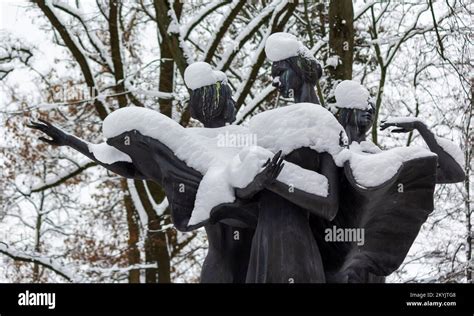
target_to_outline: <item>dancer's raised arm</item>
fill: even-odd
[[[436,182],[439,183],[455,183],[464,181],[465,177],[465,174],[462,167],[451,154],[447,152],[439,142],[439,138],[434,135],[423,122],[415,119],[405,118],[393,118],[381,122],[381,131],[391,126],[398,127],[390,132],[395,133],[404,133],[416,130],[418,131],[428,146],[430,150],[438,155],[438,164]]]

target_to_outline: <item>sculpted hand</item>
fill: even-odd
[[[382,120],[380,126],[380,130],[384,130],[388,128],[389,127],[397,127],[397,128],[390,131],[393,133],[405,133],[413,131],[413,130],[418,128],[419,124],[423,124],[419,121],[414,120],[412,121],[393,121],[387,122],[386,120]]]
[[[259,173],[258,173],[249,185],[242,189],[236,189],[236,193],[238,197],[243,198],[250,198],[254,195],[262,190],[267,186],[275,181],[284,166],[283,159],[281,156],[282,151],[279,151],[272,159],[268,159],[263,166],[265,168]]]
[[[348,148],[349,146],[349,144],[347,136],[342,130],[339,134],[339,146]]]
[[[67,137],[68,135],[48,122],[41,119],[39,119],[39,122],[30,121],[30,124],[27,125],[28,127],[39,130],[44,133],[50,137],[50,139],[43,137],[39,137],[39,139],[52,145],[57,146],[62,146],[67,145]]]

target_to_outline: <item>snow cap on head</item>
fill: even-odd
[[[302,42],[298,41],[297,37],[291,34],[283,32],[278,32],[272,34],[267,38],[265,46],[265,51],[268,59],[274,62],[286,59],[292,57],[300,55],[300,51],[303,46]]]
[[[365,110],[372,108],[369,103],[370,95],[369,91],[359,83],[355,81],[351,80],[344,80],[338,84],[335,90],[336,106],[339,108],[343,108]]]
[[[214,71],[208,63],[204,62],[195,62],[187,67],[184,74],[185,83],[189,89],[194,90],[206,86],[215,84],[218,82],[227,82],[227,77],[223,72],[219,71]]]

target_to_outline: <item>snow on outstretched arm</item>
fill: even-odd
[[[131,158],[126,154],[111,146],[104,142],[105,143],[96,144],[88,143],[88,148],[90,152],[94,155],[95,159],[105,164],[112,164],[118,162],[127,162],[132,163]]]
[[[445,138],[440,137],[436,136],[435,138],[437,143],[447,154],[453,158],[460,167],[464,168],[465,164],[464,157],[464,155],[460,147],[458,146],[453,142]]]

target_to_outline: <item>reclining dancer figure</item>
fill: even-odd
[[[137,132],[127,133],[113,139],[106,140],[109,145],[122,146],[122,139],[129,136],[130,144],[146,143],[145,149],[150,150],[160,157],[154,157],[143,153],[143,148],[134,145],[127,149],[137,152],[133,156],[140,156],[139,167],[133,161],[118,161],[111,163],[105,163],[97,158],[91,150],[90,144],[74,136],[65,133],[44,120],[40,120],[41,124],[33,121],[29,127],[42,131],[52,139],[39,137],[44,141],[56,146],[68,146],[82,153],[107,169],[124,177],[133,179],[152,180],[163,186],[170,203],[173,222],[178,229],[183,231],[188,230],[186,223],[193,208],[196,192],[202,177],[200,173],[188,166],[174,155],[171,150],[158,141],[141,135]],[[218,222],[205,225],[209,246],[208,254],[205,259],[201,273],[201,283],[241,283],[245,281],[253,232],[253,228],[241,222],[233,221],[240,227],[234,227]],[[225,74],[220,73],[218,80],[208,78],[210,85],[194,88],[190,98],[191,117],[199,120],[205,127],[212,128],[221,127],[235,119],[234,102],[231,97],[230,87],[225,83]],[[252,215],[256,221],[255,207],[249,201],[246,221],[252,222]],[[183,184],[186,189],[186,194],[181,194],[178,190],[178,184]],[[272,161],[268,168],[276,168],[276,161]],[[199,74],[210,77],[218,72]],[[186,71],[192,73],[192,65]],[[233,238],[237,233],[239,238]]]
[[[162,185],[170,204],[173,223],[179,230],[186,231],[200,227],[210,222],[204,221],[193,226],[188,224],[194,205],[198,188],[203,176],[200,172],[190,167],[167,146],[155,138],[146,136],[135,130],[128,131],[107,140],[108,150],[115,150],[115,156],[120,158],[112,161],[102,161],[94,150],[94,146],[64,132],[44,120],[40,123],[32,122],[30,126],[47,134],[50,138],[39,138],[53,145],[70,146],[111,171],[128,178],[152,180]],[[331,189],[329,195],[324,197],[308,193],[295,187],[289,195],[290,189],[287,184],[279,182],[276,178],[283,167],[283,161],[278,152],[273,158],[268,160],[263,169],[245,188],[235,188],[236,202],[216,206],[211,213],[211,221],[227,223],[234,226],[255,227],[257,215],[261,227],[265,227],[264,223],[274,221],[266,218],[270,216],[277,199],[284,200],[286,204],[297,205],[328,219],[333,218],[337,209],[333,204],[336,200]],[[248,272],[245,279],[249,282],[288,282],[289,278],[297,282],[324,282],[324,276],[320,267],[319,253],[310,232],[305,215],[302,212],[291,220],[296,223],[289,225],[294,228],[302,225],[304,229],[291,230],[287,227],[279,231],[277,226],[269,226],[271,232],[284,234],[279,240],[285,241],[285,253],[290,259],[290,263],[283,263],[272,260],[266,260],[268,264],[262,267],[263,261],[250,259],[249,268],[251,278]],[[215,261],[204,269],[203,281],[232,282],[242,281],[245,270],[247,239],[239,246],[232,246],[228,250],[228,226],[207,226],[215,247],[212,247],[210,261]],[[217,127],[233,119],[233,102],[230,95],[230,88],[223,82],[219,80],[207,85],[201,93],[193,94],[192,99],[196,98],[202,101],[193,102],[193,115],[208,126]],[[322,171],[329,179],[330,189],[333,184],[329,174],[324,173],[332,167],[326,165],[332,161],[321,158]],[[254,278],[255,272],[266,271],[265,278]],[[254,237],[251,248],[263,249],[256,244]],[[307,257],[302,263],[298,263],[293,259]],[[184,194],[179,190],[182,183],[186,188]],[[266,254],[267,259],[272,259],[273,253]],[[265,192],[266,197],[258,196],[260,192]],[[278,238],[267,234],[264,238]],[[258,206],[258,215],[255,211],[255,202]],[[238,263],[228,262],[236,258]],[[261,214],[266,216],[262,221]]]

